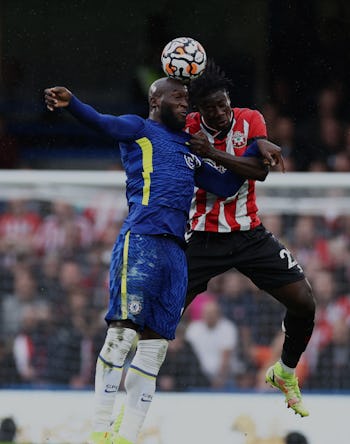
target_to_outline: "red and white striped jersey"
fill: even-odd
[[[228,198],[219,198],[215,195],[204,190],[196,188],[192,202],[190,212],[190,225],[192,230],[201,231],[220,232],[243,231],[251,229],[259,225],[260,221],[257,213],[258,209],[256,205],[255,186],[255,180],[246,180],[239,190],[235,195]],[[267,138],[267,133],[266,124],[262,115],[259,111],[246,108],[233,108],[233,119],[231,127],[224,138],[220,137],[220,133],[215,134],[203,125],[199,113],[192,113],[187,116],[186,128],[192,135],[200,130],[206,134],[210,142],[214,145],[216,149],[229,153],[236,156],[241,156],[245,151],[254,138]]]

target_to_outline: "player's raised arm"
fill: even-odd
[[[53,111],[58,108],[67,107],[69,104],[72,97],[72,93],[68,89],[64,87],[56,86],[57,87],[48,88],[44,90],[44,97],[47,108],[51,111]]]
[[[57,86],[45,89],[44,93],[44,97],[47,108],[52,111],[58,108],[65,108],[82,123],[101,132],[110,136],[119,141],[130,140],[143,128],[143,119],[135,115],[116,116],[100,113],[91,106],[82,102],[65,87]]]

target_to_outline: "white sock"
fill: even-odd
[[[119,431],[119,435],[132,443],[136,443],[138,434],[143,424],[154,395],[156,386],[156,378],[160,368],[165,358],[168,345],[168,341],[164,339],[156,339],[152,340],[139,340],[137,351],[131,364],[125,379],[125,386],[127,394],[126,398],[124,414]]]
[[[95,411],[93,425],[93,431],[108,431],[110,426],[116,394],[119,388],[123,370],[125,359],[132,345],[134,339],[136,335],[136,331],[128,328],[117,328],[113,327],[108,329],[105,341],[96,363],[95,384]]]
[[[295,368],[288,367],[288,366],[283,363],[282,359],[279,359],[279,361],[281,365],[283,370],[288,373],[293,374],[295,373]]]

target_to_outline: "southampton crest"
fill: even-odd
[[[234,147],[235,148],[241,148],[247,145],[247,140],[244,134],[245,133],[243,133],[239,131],[235,131],[233,134],[232,139]]]

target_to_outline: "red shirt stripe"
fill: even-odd
[[[199,190],[195,193],[190,212],[191,228],[198,231],[227,232],[239,230],[248,230],[253,228],[260,224],[260,220],[257,213],[258,209],[256,204],[255,187],[255,180],[247,180],[241,187],[236,196],[225,199],[217,198],[204,190]],[[258,137],[267,137],[266,125],[263,117],[259,111],[246,108],[233,108],[233,112],[234,118],[232,127],[224,140],[215,139],[201,124],[199,113],[192,113],[188,115],[186,125],[188,131],[192,134],[201,130],[206,133],[209,139],[214,145],[216,149],[230,153],[237,156],[242,156],[247,148],[247,141]]]

